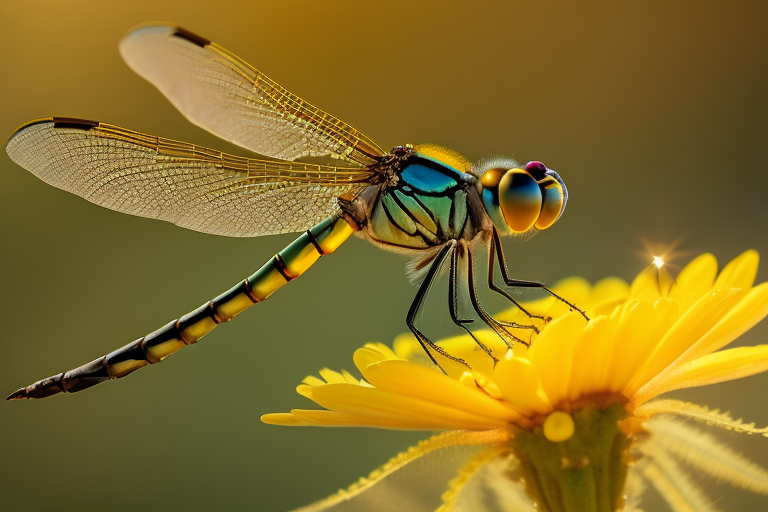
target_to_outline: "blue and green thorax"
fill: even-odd
[[[452,151],[434,145],[420,145],[413,147],[398,148],[402,151],[400,158],[389,168],[390,174],[385,184],[371,187],[366,195],[366,233],[372,241],[392,248],[413,249],[424,249],[441,245],[452,239],[471,239],[481,232],[491,230],[494,224],[502,234],[519,233],[544,229],[553,224],[561,214],[567,198],[567,190],[558,175],[538,162],[531,162],[522,170],[510,159],[495,159],[488,168],[481,167],[473,169],[468,160]]]
[[[407,155],[394,166],[394,173],[387,185],[380,188],[370,204],[366,229],[367,234],[373,241],[392,248],[421,249],[442,245],[448,240],[466,237],[477,223],[476,212],[471,211],[472,196],[478,204],[477,177],[469,172],[468,163],[437,147],[424,145],[408,149]]]

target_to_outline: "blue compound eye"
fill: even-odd
[[[532,161],[526,164],[525,170],[530,173],[533,178],[538,181],[544,178],[547,171],[547,167],[542,163],[538,161]]]
[[[560,182],[553,179],[545,184],[539,184],[543,197],[543,202],[540,214],[535,224],[536,228],[542,230],[551,226],[560,216],[565,206],[566,194],[564,187]]]
[[[505,220],[510,229],[515,232],[524,232],[533,227],[540,214],[543,199],[541,189],[530,172],[519,169],[511,169],[504,174],[499,183],[498,191],[500,206]]]

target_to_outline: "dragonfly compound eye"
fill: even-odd
[[[515,232],[524,232],[533,227],[539,217],[542,207],[543,195],[538,183],[530,173],[521,169],[510,169],[501,178],[498,189],[499,203],[505,220],[510,229]]]
[[[562,180],[556,172],[552,171],[548,171],[544,179],[538,182],[543,198],[543,202],[540,215],[538,219],[535,223],[536,228],[541,230],[550,227],[561,215],[565,207],[567,200],[567,190]]]

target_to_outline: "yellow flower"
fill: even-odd
[[[673,417],[691,418],[737,431],[767,435],[766,431],[701,406],[670,399],[651,400],[674,389],[707,385],[751,375],[768,370],[768,345],[722,349],[768,314],[768,282],[753,287],[759,255],[750,250],[729,263],[718,275],[716,259],[708,253],[695,259],[673,280],[664,268],[648,267],[629,285],[618,278],[608,278],[592,286],[581,278],[570,278],[556,285],[556,292],[586,309],[589,321],[550,298],[526,306],[553,319],[529,343],[509,349],[490,332],[479,332],[478,337],[495,352],[497,364],[467,335],[439,342],[447,352],[470,363],[472,370],[446,359],[439,360],[447,375],[434,368],[409,334],[395,340],[394,349],[372,342],[355,352],[354,362],[364,377],[359,380],[346,371],[321,370],[320,377],[307,377],[297,391],[326,409],[264,415],[262,420],[271,424],[302,426],[360,426],[401,429],[447,430],[396,458],[349,489],[307,508],[311,510],[406,510],[393,505],[399,498],[408,504],[426,488],[424,482],[447,471],[451,479],[439,504],[410,508],[418,510],[527,510],[575,512],[634,510],[646,481],[655,487],[675,511],[707,512],[716,510],[681,467],[682,463],[748,490],[768,494],[768,473],[704,433]],[[506,320],[525,320],[518,310],[507,311]]]

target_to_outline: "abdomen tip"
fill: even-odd
[[[28,397],[26,392],[26,388],[21,388],[8,396],[5,400],[16,400],[27,399]]]

